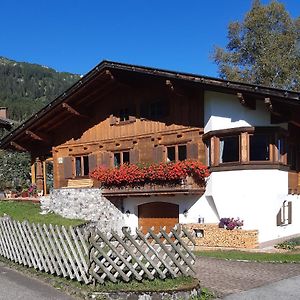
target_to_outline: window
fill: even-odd
[[[290,201],[284,201],[281,208],[280,209],[277,215],[277,226],[281,226],[291,224],[292,222],[292,202]]]
[[[130,161],[130,155],[129,151],[123,151],[121,152],[115,152],[114,155],[114,166],[117,167],[118,167],[123,164],[131,162]]]
[[[211,151],[211,142],[210,138],[207,142],[206,140],[206,149],[207,161],[207,165],[210,166],[211,166],[211,154],[212,156]]]
[[[76,177],[87,176],[89,175],[89,157],[87,156],[79,156],[75,157],[75,175]]]
[[[267,135],[263,134],[255,134],[250,136],[250,161],[266,161],[270,160],[270,143],[269,138]]]
[[[179,145],[178,148],[178,159],[179,161],[183,161],[187,159],[187,149],[186,145]]]
[[[110,125],[119,125],[131,123],[136,121],[136,116],[135,118],[136,111],[134,106],[124,106],[120,108],[117,108],[110,116]]]
[[[227,137],[224,137],[220,138],[220,155],[219,159],[220,163],[232,162],[236,162],[239,161],[239,136],[231,136]]]
[[[141,117],[146,118],[148,118],[154,120],[158,120],[167,116],[168,114],[169,109],[169,105],[168,101],[164,100],[157,100],[155,101],[150,103],[146,103],[142,104],[141,109]]]
[[[286,138],[284,137],[279,137],[277,141],[277,154],[278,152],[277,158],[278,162],[285,163],[286,165],[286,155],[287,151]]]
[[[203,141],[205,142],[207,149],[206,153],[208,165],[214,168],[214,167],[223,166],[220,170],[243,169],[253,169],[253,165],[273,165],[272,168],[277,168],[281,169],[283,165],[287,165],[287,159],[294,169],[298,163],[296,157],[300,152],[296,155],[297,150],[289,146],[289,153],[287,156],[287,137],[288,131],[282,128],[273,126],[275,127],[247,127],[218,130],[209,132],[203,135]],[[289,144],[295,144],[298,142],[293,140]]]
[[[176,161],[176,153],[175,146],[171,146],[173,147],[167,147],[167,162],[172,162]]]
[[[187,159],[187,146],[185,145],[176,145],[174,146],[168,146],[167,149],[167,162],[170,162],[183,161]]]

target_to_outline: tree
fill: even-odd
[[[11,187],[15,188],[19,186],[29,185],[31,177],[30,176],[30,156],[26,153],[9,152],[9,151],[0,150],[0,190],[7,188],[11,188]]]
[[[286,10],[284,5],[275,0],[266,5],[262,5],[259,0],[255,0],[250,10],[245,16],[243,21],[230,23],[228,29],[228,42],[226,49],[219,47],[215,47],[213,59],[218,65],[220,76],[225,79],[263,85],[285,89],[300,90],[300,17],[293,19]]]

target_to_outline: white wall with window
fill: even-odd
[[[263,242],[300,233],[300,219],[296,217],[296,212],[300,210],[300,197],[288,194],[288,174],[286,136],[287,138],[287,123],[271,124],[271,118],[270,113],[266,107],[263,100],[256,100],[256,109],[250,109],[241,105],[236,95],[231,95],[215,92],[205,91],[205,114],[204,116],[205,124],[204,132],[207,137],[205,141],[207,146],[207,159],[212,171],[207,184],[205,196],[214,203],[217,213],[220,217],[238,217],[244,220],[244,229],[259,229],[259,241]],[[282,221],[278,223],[279,215]]]

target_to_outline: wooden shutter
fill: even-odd
[[[165,147],[161,145],[160,145],[156,147],[154,147],[153,152],[153,159],[154,163],[158,163],[166,161],[165,160]]]
[[[65,157],[63,158],[64,174],[64,178],[67,179],[68,179],[73,177],[73,158],[71,157]]]
[[[288,203],[288,224],[292,224],[292,203],[290,200]]]
[[[100,165],[108,168],[111,168],[112,166],[113,158],[112,160],[113,154],[113,153],[105,151],[100,153]]]
[[[139,163],[139,151],[136,149],[131,149],[129,153],[129,156],[130,164],[135,164]]]
[[[89,172],[91,172],[95,170],[97,166],[97,156],[96,154],[92,154],[88,156],[89,160]]]
[[[188,143],[187,146],[187,159],[193,159],[198,160],[198,144],[196,143]]]
[[[276,219],[276,224],[277,226],[281,226],[282,225],[282,221],[281,217],[282,213],[282,208],[280,208],[277,214]]]

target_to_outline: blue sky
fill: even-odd
[[[253,0],[188,0],[184,1],[180,0],[113,0],[109,1],[99,0],[29,0],[25,1],[15,0],[2,0],[1,7],[0,30],[1,34],[0,55],[19,61],[25,61],[45,65],[60,71],[66,71],[80,74],[84,74],[97,64],[104,59],[187,72],[191,72],[211,76],[218,76],[217,67],[210,59],[214,45],[226,46],[227,26],[230,21],[241,20],[250,7]],[[284,0],[287,9],[293,17],[300,16],[300,5],[298,0]],[[265,0],[261,3],[269,2]]]

